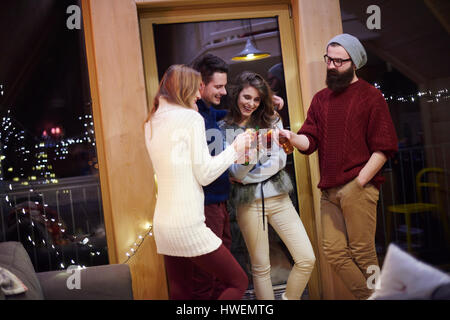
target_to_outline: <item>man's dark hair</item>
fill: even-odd
[[[212,76],[215,72],[224,73],[228,73],[228,69],[229,69],[227,64],[224,60],[217,56],[208,53],[198,58],[192,62],[191,67],[201,73],[202,81],[207,85],[211,80]]]
[[[327,47],[330,46],[334,47],[341,46],[339,43],[335,42],[330,42],[332,43],[329,43]]]

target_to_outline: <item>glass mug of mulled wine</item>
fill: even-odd
[[[279,135],[278,134],[278,139],[279,143],[286,154],[290,154],[294,152],[294,148],[290,142],[285,136]],[[272,137],[274,133],[275,135],[276,128],[270,128],[263,136],[265,140],[266,144],[266,148],[269,150],[271,149],[272,141]]]
[[[245,133],[250,133],[252,136],[252,141],[250,147],[251,149],[257,147],[258,135],[257,137],[258,132],[258,128],[255,129],[251,128],[247,128],[245,131]],[[244,165],[246,166],[249,165],[250,161],[249,150],[248,148],[245,148],[245,152],[244,157],[245,157],[244,161]]]

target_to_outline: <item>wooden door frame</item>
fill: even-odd
[[[147,89],[147,98],[149,102],[156,93],[158,86],[158,77],[153,27],[154,24],[166,24],[224,20],[278,17],[280,40],[285,77],[287,97],[290,105],[298,107],[288,109],[292,130],[297,132],[304,121],[299,75],[297,71],[298,67],[293,27],[292,15],[290,16],[288,4],[261,4],[257,6],[249,6],[245,4],[238,7],[224,7],[214,8],[208,7],[196,8],[157,10],[144,9],[139,12],[144,62],[144,67]],[[306,195],[304,190],[310,190],[311,186],[308,174],[308,164],[305,156],[295,151],[294,156],[295,177],[297,185],[297,193],[299,208],[305,227],[314,247],[317,241],[314,219],[313,204],[312,199]],[[320,297],[319,261],[317,261],[308,286],[310,297]]]
[[[153,173],[143,138],[143,122],[148,111],[148,93],[153,91],[158,80],[152,75],[145,83],[146,66],[144,70],[139,24],[139,13],[146,11],[156,12],[161,16],[174,17],[182,10],[196,10],[220,8],[219,14],[226,15],[230,7],[236,10],[235,18],[243,18],[243,8],[249,7],[245,17],[249,17],[249,12],[261,12],[262,8],[279,8],[284,5],[283,14],[289,17],[282,20],[283,30],[290,29],[289,35],[285,36],[285,32],[279,32],[283,50],[283,64],[296,67],[285,69],[289,101],[299,101],[299,107],[289,109],[292,130],[297,130],[303,122],[313,94],[324,87],[324,65],[322,59],[325,44],[334,35],[342,32],[338,0],[311,1],[307,0],[247,0],[244,5],[239,0],[216,0],[212,5],[210,0],[82,0],[82,5],[88,63],[99,164],[100,177],[110,263],[123,263],[126,259],[125,255],[146,224],[151,221],[156,200]],[[311,299],[342,298],[339,288],[343,286],[338,283],[324,259],[321,247],[319,204],[320,194],[316,187],[319,177],[317,156],[306,157],[296,152],[294,156],[297,184],[302,187],[298,194],[302,219],[316,253],[316,264],[309,286]],[[128,263],[131,269],[134,295],[138,299],[167,299],[167,288],[163,260],[157,253],[154,239],[150,237]]]

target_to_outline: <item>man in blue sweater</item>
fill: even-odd
[[[207,140],[209,146],[217,144],[214,139],[217,139],[220,132],[217,122],[224,118],[227,112],[226,110],[218,110],[213,107],[219,105],[222,97],[227,94],[226,90],[228,67],[225,61],[218,57],[211,54],[207,54],[193,61],[192,67],[201,73],[202,79],[202,84],[200,89],[201,99],[197,101],[198,110],[204,119],[206,132],[212,129],[215,134]],[[224,245],[230,250],[231,245],[231,238],[229,216],[226,206],[230,189],[230,183],[227,170],[219,178],[207,186],[203,187],[205,198],[205,211],[206,225],[222,240]],[[205,300],[216,299],[220,294],[223,289],[215,279],[201,269],[194,266],[192,296],[200,300]],[[216,155],[216,150],[210,148],[212,157]]]
[[[206,139],[212,156],[214,156],[221,152],[223,149],[216,153],[216,147],[220,146],[224,147],[223,140],[217,122],[223,119],[228,112],[225,110],[219,110],[212,107],[219,105],[222,97],[227,94],[226,87],[227,81],[228,67],[227,63],[217,56],[210,54],[206,54],[196,59],[192,64],[192,68],[200,72],[202,77],[202,83],[200,89],[201,99],[197,101],[197,107],[199,112],[205,120],[205,128],[207,135]],[[228,171],[225,171],[218,179],[203,188],[205,199],[205,211],[206,225],[221,239],[226,247],[230,250],[232,241],[231,237],[229,215],[226,205],[229,196],[230,186]],[[193,275],[193,281],[192,296],[197,299],[202,300],[216,299],[224,289],[219,282],[201,269],[194,266]],[[274,95],[273,98],[274,106],[278,111],[283,108],[284,102],[282,98]],[[221,139],[221,141],[215,141],[215,139]],[[208,129],[211,134],[209,138]]]

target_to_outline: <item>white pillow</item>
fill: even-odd
[[[0,267],[0,288],[4,295],[14,295],[22,293],[28,290],[28,289],[18,277],[8,270],[2,267]]]
[[[430,299],[434,290],[441,285],[446,283],[450,283],[450,276],[441,271],[418,260],[402,250],[395,245],[390,244],[383,265],[379,278],[375,286],[375,290],[368,300],[379,299]]]

